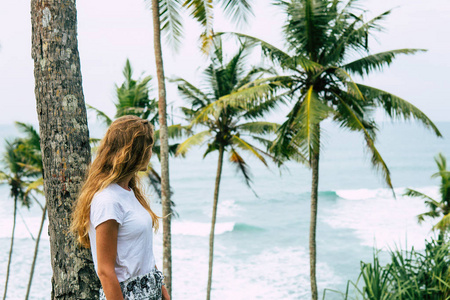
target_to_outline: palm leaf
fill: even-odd
[[[313,86],[310,86],[296,114],[292,119],[292,124],[296,124],[296,128],[294,130],[296,133],[291,140],[296,141],[304,153],[305,153],[310,160],[313,153],[317,153],[318,149],[320,149],[320,133],[315,129],[320,123],[322,121],[328,117],[331,109],[320,101],[317,94],[314,90]]]
[[[232,149],[231,147],[229,161],[237,167],[237,171],[240,171],[244,177],[244,179],[248,187],[251,187],[252,180],[248,165],[246,163],[244,160],[233,147]]]
[[[239,136],[235,135],[234,135],[231,140],[232,140],[233,144],[245,151],[246,151],[252,154],[260,160],[264,165],[268,166],[266,161],[264,157],[251,145],[247,142],[240,138]]]
[[[188,138],[178,146],[176,153],[176,156],[180,155],[184,157],[191,147],[199,145],[203,143],[206,138],[211,136],[211,132],[209,130],[205,130],[205,131],[200,132]]]
[[[183,28],[182,17],[180,13],[181,9],[181,0],[159,0],[160,10],[160,15],[161,29],[165,36],[165,40],[168,41],[169,46],[178,51],[181,44],[181,39],[183,35]],[[150,0],[146,1],[151,2]]]
[[[450,226],[450,214],[448,214],[444,216],[437,224],[433,226],[433,230],[436,229],[442,230],[443,231],[447,230]]]
[[[186,80],[181,78],[176,78],[169,81],[176,83],[179,91],[183,97],[185,99],[189,101],[193,107],[198,106],[203,107],[201,106],[205,106],[208,102],[208,97],[199,89],[193,85],[193,84]]]
[[[372,156],[371,160],[374,167],[381,171],[386,182],[391,189],[395,196],[392,183],[391,181],[390,172],[386,164],[375,146],[374,141],[369,133],[361,121],[355,113],[347,104],[342,98],[336,95],[341,102],[342,106],[346,108],[348,113],[347,117],[351,123],[355,126],[359,126],[362,132],[363,131],[366,142],[368,149],[372,152]]]
[[[209,54],[212,43],[213,37],[213,25],[214,15],[213,13],[214,5],[212,0],[186,0],[182,5],[191,11],[191,16],[196,20],[203,26],[204,30],[201,36],[202,50],[205,54]]]
[[[397,55],[403,54],[408,55],[426,51],[428,51],[424,49],[398,49],[379,53],[367,56],[344,65],[340,67],[345,70],[362,76],[367,75],[371,72],[377,70],[381,70],[385,65],[389,66]]]
[[[367,98],[375,100],[386,112],[391,118],[402,118],[406,120],[413,118],[414,119],[421,122],[424,126],[433,130],[438,137],[442,137],[442,135],[434,123],[420,110],[412,104],[405,100],[399,97],[387,92],[368,86],[360,84],[357,84],[358,87],[364,95]]]
[[[279,84],[273,83],[264,84],[253,86],[240,90],[231,93],[222,97],[208,105],[196,113],[196,115],[192,122],[194,124],[205,122],[208,118],[209,115],[216,115],[220,114],[221,110],[229,107],[232,108],[238,108],[243,109],[250,108],[255,105],[268,99],[273,95],[274,89]]]
[[[87,108],[90,110],[95,112],[97,117],[97,120],[103,121],[105,125],[109,127],[110,126],[112,122],[111,118],[108,117],[105,113],[98,109],[88,104],[86,104]]]
[[[270,122],[258,121],[260,122],[250,122],[241,124],[235,127],[240,131],[242,131],[254,134],[263,135],[270,133],[273,133],[277,131],[280,125],[276,123]]]
[[[21,131],[27,135],[28,142],[27,140],[27,142],[37,149],[40,149],[40,138],[39,134],[31,124],[28,124],[16,121],[15,124],[18,128]]]
[[[403,196],[414,197],[422,198],[423,199],[428,200],[434,203],[438,203],[438,202],[429,196],[420,192],[416,190],[410,189],[408,188],[403,195]],[[438,204],[437,206],[439,206]]]
[[[253,15],[253,12],[249,0],[218,0],[221,4],[226,15],[226,16],[230,17],[232,21],[237,23],[238,25],[247,23],[249,15]]]

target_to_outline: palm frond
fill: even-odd
[[[392,183],[391,181],[390,172],[386,164],[375,146],[374,141],[362,122],[351,108],[347,104],[342,98],[336,95],[340,101],[343,107],[347,109],[348,113],[347,117],[352,124],[360,127],[364,134],[365,140],[368,148],[372,154],[371,161],[374,167],[381,171],[385,180],[387,184],[391,189],[395,196]]]
[[[383,27],[379,25],[379,22],[385,19],[392,11],[388,10],[366,22],[364,22],[362,16],[351,15],[353,22],[348,25],[343,25],[346,27],[337,29],[343,32],[329,49],[328,53],[324,55],[324,59],[323,63],[327,65],[337,65],[344,59],[348,50],[353,50],[357,51],[359,50],[368,51],[368,42],[369,36],[374,31],[382,31]]]
[[[97,120],[103,121],[105,125],[109,127],[110,126],[112,122],[111,118],[107,116],[104,112],[88,104],[86,104],[87,108],[90,110],[95,112],[97,117]]]
[[[193,135],[180,144],[179,145],[176,152],[176,156],[180,155],[184,157],[191,147],[196,146],[202,144],[205,140],[207,138],[211,136],[211,132],[208,130],[206,130]]]
[[[204,29],[204,31],[201,36],[202,47],[201,48],[205,54],[209,54],[212,43],[213,35],[213,25],[214,15],[213,13],[214,5],[212,0],[186,0],[182,5],[191,11],[191,16],[201,24]]]
[[[37,149],[40,149],[40,138],[39,134],[33,125],[20,122],[16,121],[15,124],[16,126],[19,130],[27,135],[27,142],[32,145]]]
[[[430,218],[435,218],[440,216],[440,213],[436,211],[431,211],[417,215],[417,220],[419,224],[423,223],[427,217]],[[437,227],[441,227],[437,225],[440,223],[438,223],[432,228],[433,230],[439,228]]]
[[[361,84],[357,84],[359,90],[363,93],[366,98],[372,99],[378,103],[385,111],[391,118],[402,118],[405,120],[414,119],[422,123],[425,127],[433,130],[438,137],[442,137],[442,135],[434,123],[420,110],[412,104],[405,100],[399,97],[385,91]]]
[[[237,23],[239,25],[248,23],[248,17],[249,15],[253,16],[254,15],[252,10],[251,5],[249,0],[219,0],[227,17],[231,18],[232,21]]]
[[[438,229],[443,231],[447,230],[450,226],[450,214],[446,214],[437,224],[433,226],[433,229]]]
[[[403,195],[404,196],[412,197],[416,197],[431,201],[434,203],[437,203],[437,201],[432,198],[431,197],[416,190],[411,189],[407,188]]]
[[[165,39],[172,48],[176,51],[178,51],[181,45],[181,41],[183,34],[183,26],[182,17],[180,13],[181,9],[181,0],[159,0],[160,10],[160,15],[161,29],[164,34]],[[149,2],[151,0],[145,0]]]
[[[424,49],[396,49],[398,50],[393,50],[379,53],[367,56],[344,65],[341,68],[351,73],[358,74],[362,76],[367,75],[373,71],[378,70],[382,70],[384,66],[389,66],[395,58],[399,55],[403,54],[408,55],[426,51],[428,51]]]
[[[279,124],[271,122],[257,121],[259,122],[250,122],[241,124],[235,127],[240,131],[241,131],[259,135],[263,135],[276,132],[280,126]]]
[[[193,84],[186,80],[181,78],[176,78],[169,81],[176,83],[178,88],[179,93],[180,92],[184,99],[188,100],[193,107],[201,107],[205,106],[208,102],[208,97],[198,88],[193,85]]]
[[[268,166],[266,161],[264,157],[251,145],[247,142],[239,137],[238,135],[234,135],[231,139],[233,144],[245,151],[246,151],[249,153],[250,153],[261,161],[264,165]]]
[[[205,122],[208,118],[209,115],[218,115],[224,109],[229,108],[233,108],[246,109],[258,104],[270,98],[273,94],[275,88],[279,87],[279,83],[269,83],[250,87],[240,90],[231,93],[222,97],[208,105],[196,113],[196,115],[192,122],[194,124]]]
[[[305,156],[305,153],[310,160],[313,153],[317,153],[318,149],[320,149],[320,133],[316,129],[320,122],[327,118],[330,113],[330,108],[320,101],[317,94],[314,90],[314,86],[310,86],[295,116],[292,117],[293,123],[289,126],[295,126],[295,134],[292,139],[292,140],[297,142]]]
[[[238,153],[234,148],[231,148],[230,153],[229,161],[237,167],[237,171],[240,171],[242,174],[246,183],[248,187],[251,187],[252,180],[248,165],[245,161]]]

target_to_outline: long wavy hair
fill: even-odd
[[[115,120],[108,129],[98,148],[96,157],[90,165],[85,175],[85,179],[77,198],[72,215],[71,231],[75,234],[79,243],[86,248],[90,247],[89,233],[90,213],[90,208],[94,194],[102,190],[112,183],[116,183],[132,175],[129,185],[133,190],[136,197],[142,206],[148,211],[152,218],[152,226],[156,232],[159,227],[159,217],[152,211],[148,202],[143,192],[143,188],[137,173],[147,164],[152,154],[152,148],[154,141],[154,132],[153,127],[148,121],[132,115],[126,115]]]

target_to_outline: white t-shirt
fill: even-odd
[[[112,183],[102,191],[96,193],[93,198],[90,211],[90,222],[89,235],[92,255],[96,272],[98,272],[96,241],[96,233],[95,228],[100,224],[111,219],[115,220],[119,223],[117,245],[117,253],[115,265],[115,272],[120,283],[131,277],[145,274],[151,271],[155,265],[155,261],[153,251],[153,241],[152,220],[151,216],[145,208],[139,203],[132,190],[129,192],[116,183]]]

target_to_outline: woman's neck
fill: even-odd
[[[129,183],[131,179],[134,175],[135,174],[132,174],[118,182],[116,183],[119,185],[123,188],[127,190],[130,190],[129,185]]]

